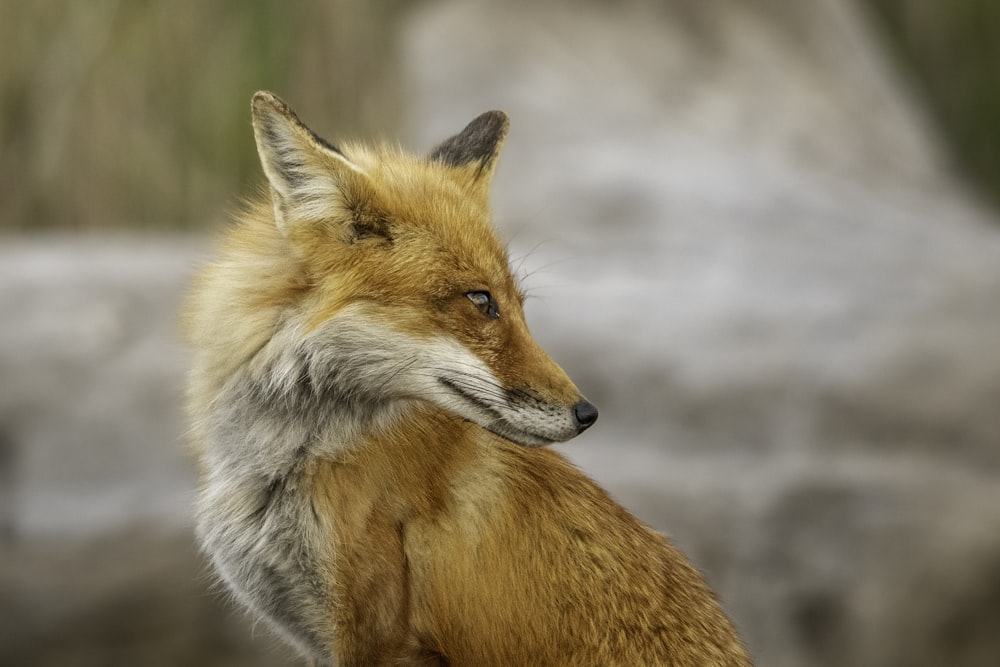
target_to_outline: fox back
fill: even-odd
[[[188,338],[194,352],[188,402],[201,476],[197,533],[217,572],[241,602],[269,623],[304,654],[328,664],[546,665],[749,664],[737,637],[697,571],[661,536],[641,524],[556,453],[540,446],[574,437],[594,423],[598,412],[530,336],[506,251],[492,227],[487,191],[509,123],[500,111],[483,114],[423,159],[386,146],[332,145],[316,136],[275,96],[259,92],[253,99],[254,133],[270,193],[248,206],[196,283],[186,311]]]

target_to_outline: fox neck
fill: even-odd
[[[219,391],[208,426],[210,445],[206,453],[209,461],[224,465],[230,474],[268,478],[281,477],[292,471],[305,459],[316,457],[332,457],[349,450],[369,434],[382,430],[405,414],[409,406],[407,401],[385,399],[355,384],[337,381],[351,373],[352,368],[338,368],[338,359],[324,359],[320,370],[317,360],[301,346],[281,339],[298,337],[295,332],[286,330],[278,334]],[[351,361],[345,357],[342,364],[351,365]]]
[[[198,535],[218,570],[244,604],[270,620],[299,649],[321,661],[331,661],[329,612],[337,593],[328,587],[318,587],[316,573],[332,556],[332,518],[315,510],[313,474],[320,460],[344,457],[367,439],[418,412],[409,401],[381,399],[357,385],[337,381],[338,377],[349,376],[353,369],[339,367],[337,359],[324,359],[325,368],[319,369],[314,355],[297,343],[301,338],[293,326],[280,329],[251,359],[234,372],[215,394],[210,411],[201,422],[203,483],[198,505]]]

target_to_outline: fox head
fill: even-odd
[[[508,127],[507,115],[495,110],[482,114],[458,134],[444,141],[425,159],[394,149],[345,144],[336,148],[308,129],[288,106],[270,93],[260,92],[253,97],[253,126],[260,159],[269,184],[274,228],[303,275],[293,296],[288,298],[280,328],[303,361],[301,370],[286,362],[283,382],[308,382],[317,392],[331,392],[352,406],[387,406],[404,401],[426,401],[518,444],[536,446],[570,439],[595,423],[597,411],[529,334],[522,308],[524,297],[511,273],[505,247],[494,234],[487,192]]]

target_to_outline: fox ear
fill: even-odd
[[[496,167],[497,159],[509,127],[509,119],[505,113],[495,110],[483,113],[472,121],[458,134],[444,141],[431,152],[429,159],[466,172],[470,179],[470,184],[488,186]]]
[[[255,94],[252,101],[253,126],[258,152],[263,169],[271,186],[276,223],[284,232],[292,221],[314,221],[328,218],[344,200],[344,187],[355,178],[364,177],[363,171],[351,162],[337,149],[311,131],[284,102],[269,92],[262,91]]]

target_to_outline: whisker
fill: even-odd
[[[526,252],[517,259],[511,261],[517,261],[517,265],[512,267],[512,273],[518,274],[519,281],[524,279],[526,277],[521,272],[526,261],[533,255],[544,245],[551,242],[553,240],[547,238],[539,241]]]
[[[448,381],[460,388],[467,390],[479,396],[491,398],[503,403],[508,403],[509,400],[506,391],[502,387],[498,387],[494,385],[484,385],[483,383],[477,382],[475,378],[471,379],[456,375],[448,378]]]
[[[388,377],[383,381],[379,388],[381,391],[402,372],[409,369],[418,361],[418,357],[414,356],[406,362],[400,363],[397,369]]]

